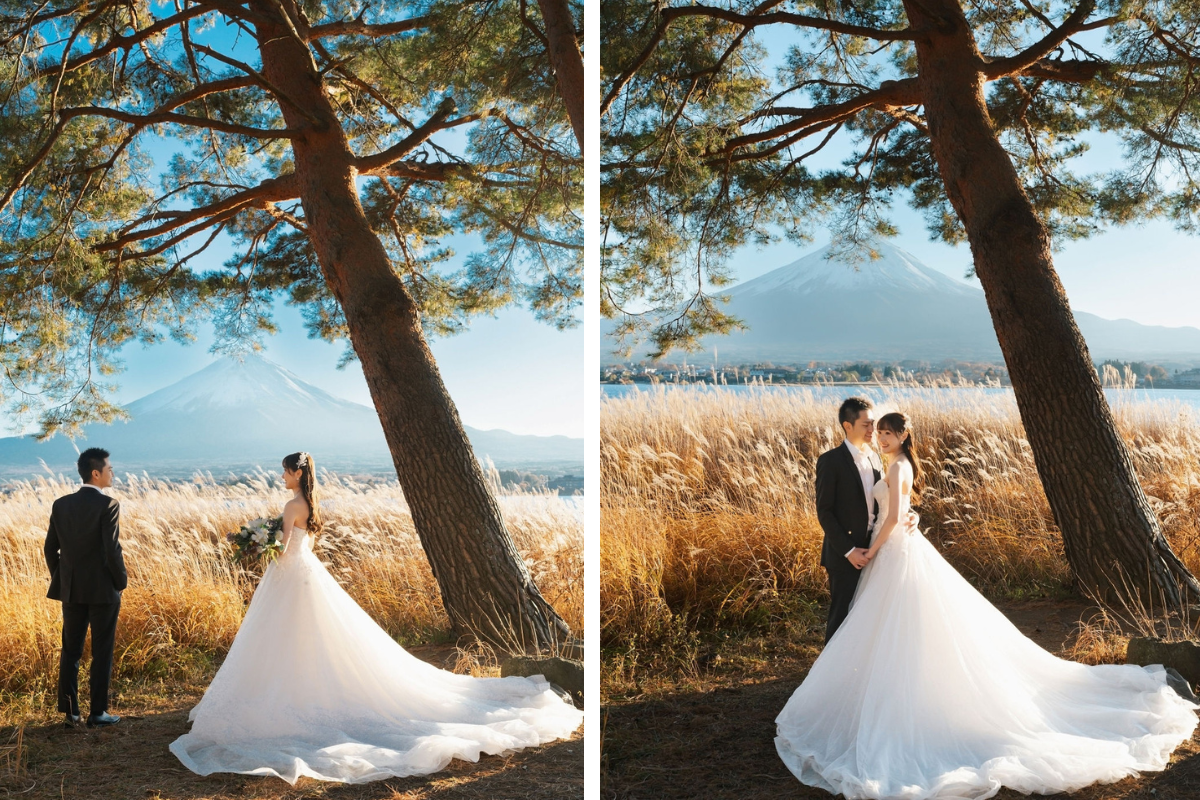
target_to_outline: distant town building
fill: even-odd
[[[1175,385],[1180,386],[1189,386],[1200,387],[1200,369],[1193,369],[1187,371],[1178,373],[1172,376],[1171,382]]]

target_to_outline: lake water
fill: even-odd
[[[521,513],[529,514],[544,510],[551,512],[561,511],[566,513],[582,524],[584,511],[583,495],[565,496],[541,495],[499,495],[497,499],[502,509],[505,514]]]
[[[994,400],[1008,398],[1015,408],[1015,399],[1011,387],[939,387],[935,388],[876,385],[795,386],[747,385],[726,385],[716,386],[708,384],[676,385],[664,384],[601,384],[602,399],[616,399],[636,393],[671,392],[683,391],[745,394],[762,393],[793,393],[811,397],[815,400],[837,401],[853,395],[864,396],[877,403],[885,399],[895,404],[914,399],[934,401],[951,407],[957,403],[969,405],[983,398]],[[1174,389],[1106,389],[1105,393],[1110,405],[1135,404],[1160,402],[1170,404],[1178,404],[1200,411],[1200,390]]]

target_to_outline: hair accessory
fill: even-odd
[[[300,468],[307,466],[309,459],[309,454],[302,451],[299,455],[297,461],[297,467]]]

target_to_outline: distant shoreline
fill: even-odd
[[[768,382],[762,381],[717,383],[712,381],[625,380],[621,381],[601,381],[600,386],[632,386],[701,387],[794,388],[855,387],[913,389],[1012,389],[1011,383],[1002,383],[994,385],[948,385],[926,384],[914,385],[898,384],[886,381],[870,381]],[[1123,391],[1158,390],[1200,391],[1200,385],[1139,385],[1129,389],[1125,387],[1104,387]]]
[[[583,489],[553,491],[535,491],[513,488],[499,490],[494,495],[497,499],[555,497],[567,500],[584,497]],[[58,476],[50,476],[48,472],[43,474],[24,477],[0,476],[0,498],[12,494],[22,488],[21,484],[34,483],[39,477],[53,483]],[[163,478],[151,478],[157,484],[178,485],[191,484],[192,480]],[[372,485],[381,486],[398,483],[394,478],[390,481],[372,481]],[[127,483],[118,479],[114,484],[114,490],[119,493]],[[235,485],[234,481],[220,484],[221,486]]]
[[[134,482],[145,483],[151,482],[180,485],[201,483],[218,486],[248,485],[277,475],[277,471],[263,469],[261,464],[187,469],[164,464],[135,464],[125,468],[116,464],[117,487]],[[520,469],[503,468],[491,469],[485,468],[484,473],[499,497],[533,493],[544,493],[567,497],[582,495],[584,466],[580,464],[530,465]],[[72,483],[76,480],[74,466],[59,464],[47,466],[0,463],[0,495],[10,491],[15,485],[43,481]],[[330,473],[337,480],[372,486],[399,484],[393,466],[368,466],[358,468],[339,468],[319,469],[319,473]]]

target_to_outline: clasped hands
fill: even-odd
[[[855,548],[845,556],[855,568],[860,570],[865,567],[874,556],[874,552],[867,548]],[[918,527],[919,521],[919,516],[916,512],[910,511],[906,517],[907,527],[910,530],[914,530]]]
[[[868,548],[854,548],[846,557],[855,568],[860,570],[865,567],[873,556],[868,554],[869,552]]]

